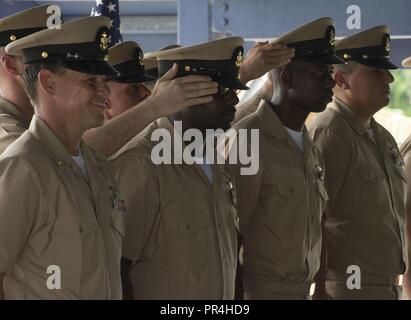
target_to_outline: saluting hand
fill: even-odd
[[[257,42],[248,52],[240,68],[240,81],[245,84],[249,81],[260,77],[272,69],[281,67],[289,63],[294,56],[295,48],[289,48],[285,45],[280,43],[270,43],[266,42]]]
[[[207,76],[191,75],[179,78],[175,78],[178,72],[178,65],[174,64],[172,68],[157,81],[152,93],[150,99],[155,100],[157,105],[161,107],[161,114],[164,116],[176,113],[188,107],[205,103],[211,102],[213,98],[212,95],[216,94],[218,84],[209,77]]]

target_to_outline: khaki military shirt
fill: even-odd
[[[314,276],[320,266],[321,236],[320,222],[327,198],[323,179],[324,175],[322,157],[309,138],[305,128],[303,135],[304,153],[300,150],[270,106],[263,100],[257,111],[234,126],[235,129],[259,129],[259,169],[256,175],[240,175],[236,169],[235,176],[241,230],[244,235],[244,267],[243,272],[245,293],[246,297],[261,299],[291,294],[303,296],[307,295]]]
[[[371,138],[364,125],[348,106],[336,98],[324,112],[316,117],[309,127],[311,136],[324,155],[326,178],[326,185],[330,200],[326,213],[325,232],[327,279],[335,279],[335,274],[346,274],[347,267],[351,265],[359,265],[362,275],[370,275],[393,276],[404,273],[407,264],[406,247],[404,236],[405,212],[405,190],[406,180],[402,166],[403,162],[395,141],[388,131],[372,119],[371,126],[375,141]]]
[[[24,116],[13,104],[3,98],[0,97],[0,154],[6,149],[8,145],[18,138],[22,133],[28,129],[29,125]]]
[[[174,141],[173,126],[167,118],[161,118],[145,129],[140,135],[135,147],[126,151],[113,161],[120,189],[124,194],[127,205],[126,234],[124,242],[123,256],[133,262],[129,275],[135,299],[233,299],[237,257],[238,216],[235,207],[235,195],[230,176],[225,170],[223,165],[212,165],[213,181],[209,181],[199,165],[175,164],[165,164],[155,165],[151,159],[151,151],[157,143],[150,140],[153,131],[160,128],[170,132],[171,141]],[[175,151],[172,146],[168,151]]]
[[[121,299],[122,295],[120,272],[121,243],[124,232],[123,208],[109,163],[82,143],[81,150],[85,163],[87,178],[82,172],[60,141],[41,119],[34,116],[29,129],[7,149],[0,159],[0,272],[5,273],[4,290],[6,299]],[[58,284],[50,276],[59,276],[53,268],[48,271],[48,266],[56,266],[60,268],[61,289],[49,290],[50,283]]]

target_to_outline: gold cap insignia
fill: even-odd
[[[243,60],[243,52],[240,50],[238,53],[238,54],[236,58],[235,66],[238,68],[240,68],[241,64]]]
[[[100,37],[100,49],[103,50],[103,51],[108,49],[109,45],[109,38],[107,33],[105,32],[103,32]]]
[[[387,37],[385,43],[385,50],[388,54],[390,51],[390,39],[391,38]]]
[[[48,53],[45,51],[44,50],[41,54],[41,57],[45,59],[48,58]]]
[[[17,39],[16,35],[12,34],[12,36],[11,34],[9,38],[11,41],[15,41]]]
[[[334,47],[335,43],[335,34],[334,30],[332,30],[331,29],[330,34],[329,38],[330,36],[329,42],[332,47]]]

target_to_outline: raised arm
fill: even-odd
[[[178,71],[177,65],[174,65],[163,77],[158,80],[150,97],[129,110],[106,122],[103,126],[89,130],[84,134],[83,138],[87,144],[102,154],[108,157],[117,151],[126,143],[144,129],[151,122],[161,117],[179,112],[183,109],[192,106],[210,102],[213,94],[217,93],[217,83],[212,81],[210,77],[193,75],[174,79]]]

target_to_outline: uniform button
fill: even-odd
[[[60,167],[63,163],[61,160],[58,160],[57,163]]]

